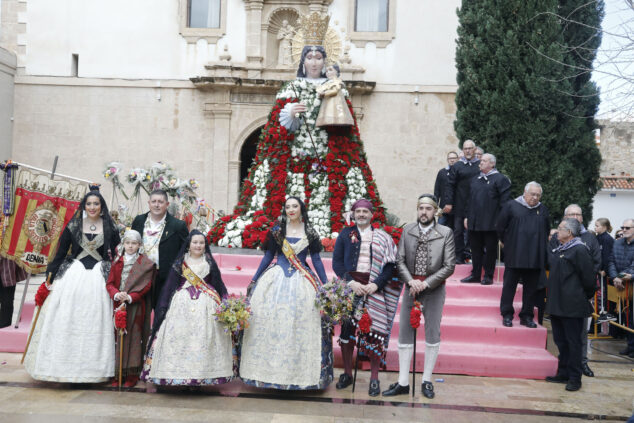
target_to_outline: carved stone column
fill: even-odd
[[[231,211],[238,201],[239,193],[241,187],[240,172],[240,168],[241,162],[238,160],[231,160],[228,164],[228,206]]]
[[[230,204],[229,195],[230,186],[229,179],[229,161],[230,131],[231,117],[232,111],[228,103],[212,104],[205,104],[205,109],[210,113],[213,121],[213,130],[211,142],[205,150],[205,182],[209,181],[211,185],[211,196],[209,200],[211,205],[218,210],[223,210],[227,213],[232,212],[229,208]]]
[[[264,0],[245,0],[246,18],[247,22],[246,41],[246,49],[248,76],[250,78],[257,78],[261,77],[262,64],[263,62],[261,34],[262,18],[262,12]]]

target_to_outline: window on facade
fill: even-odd
[[[188,21],[188,26],[191,28],[220,28],[221,14],[221,0],[189,0]]]
[[[356,0],[355,21],[355,31],[360,32],[388,32],[388,20],[389,0]]]

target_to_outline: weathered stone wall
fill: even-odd
[[[200,91],[187,81],[161,81],[160,88],[156,81],[93,80],[53,77],[23,77],[16,78],[15,99],[15,119],[13,159],[46,169],[50,168],[55,154],[60,156],[58,172],[102,183],[106,198],[110,198],[110,188],[101,173],[108,161],[122,161],[126,172],[135,167],[144,167],[160,160],[168,163],[178,170],[179,176],[197,178],[202,186],[199,194],[218,210],[230,211],[237,201],[239,189],[240,148],[251,132],[264,124],[272,105],[273,93],[269,102],[253,97],[254,103],[248,103],[249,96],[232,95],[226,90]],[[454,93],[420,93],[400,92],[378,87],[376,92],[366,95],[355,95],[352,99],[359,121],[360,130],[370,166],[376,179],[380,194],[388,210],[407,222],[415,217],[415,200],[422,192],[432,192],[437,170],[444,165],[447,151],[456,149],[457,143],[452,127],[455,116]]]
[[[629,174],[634,173],[634,122],[614,122],[605,120],[598,123],[601,125],[600,146],[600,150],[602,157],[600,172],[602,176]]]

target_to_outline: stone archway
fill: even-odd
[[[256,155],[258,142],[263,125],[252,131],[251,133],[245,140],[242,145],[240,151],[240,189],[243,182],[246,177],[247,177],[249,169],[254,161]]]

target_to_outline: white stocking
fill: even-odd
[[[401,386],[409,386],[409,377],[412,355],[413,357],[413,344],[398,344],[399,360],[399,375],[398,384]]]
[[[430,344],[426,343],[425,351],[424,366],[423,381],[432,382],[432,375],[437,359],[439,348],[440,342],[434,344]]]

